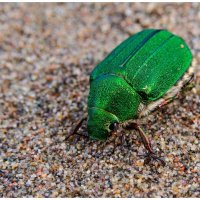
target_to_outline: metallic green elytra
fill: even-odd
[[[100,63],[93,70],[90,77],[90,90],[88,100],[88,117],[87,128],[90,138],[101,140],[106,140],[113,128],[112,125],[115,123],[121,123],[138,117],[139,109],[141,104],[147,105],[161,98],[180,79],[190,66],[192,59],[192,55],[190,50],[184,41],[178,36],[173,34],[166,30],[146,29],[130,37],[118,46]]]

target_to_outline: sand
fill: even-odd
[[[0,3],[0,10],[0,197],[200,197],[200,25],[200,3],[55,3]],[[165,158],[167,164],[163,166],[156,162],[152,162],[147,165],[144,164],[144,158],[137,156],[145,151],[137,132],[124,132],[124,143],[118,146],[113,154],[110,153],[113,147],[109,142],[103,144],[99,142],[81,138],[75,143],[76,138],[71,138],[65,142],[66,135],[70,133],[77,122],[87,110],[87,97],[89,90],[89,75],[93,68],[118,44],[129,36],[146,28],[165,28],[183,37],[192,50],[195,69],[195,85],[193,89],[184,93],[180,98],[145,118],[141,123],[151,140],[154,150]],[[102,152],[96,153],[97,145],[102,145]],[[87,130],[83,127],[79,132],[84,134]]]

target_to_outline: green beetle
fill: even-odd
[[[184,41],[184,40],[166,30],[146,29],[130,37],[119,45],[100,63],[93,70],[90,77],[90,90],[88,100],[88,115],[87,128],[89,137],[93,139],[102,140],[106,140],[111,133],[116,130],[119,125],[131,120],[142,117],[172,100],[178,93],[183,86],[190,81],[193,76],[193,71],[189,69],[192,59],[192,55],[190,50]],[[148,141],[139,125],[133,122],[123,126],[125,128],[138,130],[150,155],[154,154]],[[73,133],[76,133],[81,124],[85,118],[77,125],[77,126]]]

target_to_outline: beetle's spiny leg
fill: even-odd
[[[136,129],[134,130],[137,130],[139,133],[141,138],[144,145],[144,146],[148,152],[146,155],[138,155],[141,156],[147,157],[147,158],[150,162],[151,158],[152,158],[152,159],[160,161],[163,166],[165,165],[164,159],[163,161],[160,157],[156,156],[153,150],[150,142],[149,141],[149,140],[140,126],[136,123],[133,122],[129,124],[124,127],[128,130]]]
[[[137,156],[144,157],[146,158],[144,162],[146,164],[148,164],[151,160],[151,159],[159,161],[164,167],[166,165],[165,161],[161,158],[161,155],[160,157],[156,155],[153,153],[148,152],[147,154],[139,155]]]
[[[81,134],[77,133],[77,132],[81,126],[84,121],[87,120],[87,117],[84,116],[78,123],[75,128],[73,132],[67,136],[66,135],[65,141],[67,141],[71,136],[76,134],[77,135],[88,138],[88,136],[86,135]]]
[[[160,157],[159,157],[154,154],[152,154],[149,156],[156,160],[160,161],[163,166],[167,165],[166,164],[164,160]]]
[[[77,133],[73,135],[77,135],[76,136],[74,139],[73,144],[75,144],[79,141],[81,137],[88,139],[89,139],[89,136],[87,135]],[[71,136],[72,136],[72,135],[71,134]]]
[[[137,125],[136,127],[136,131],[137,129],[139,133],[143,143],[145,147],[148,151],[149,152],[152,154],[154,154],[154,152],[152,148],[151,144],[149,140],[142,129],[141,128],[141,127]]]
[[[141,128],[137,123],[131,122],[133,123],[128,124],[125,128],[129,130],[135,129],[136,130],[139,132],[140,136],[145,147],[148,151],[149,152],[154,153],[150,143],[144,132]]]

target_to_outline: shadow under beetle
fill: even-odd
[[[164,166],[165,162],[157,156],[156,156],[147,137],[142,129],[133,119],[139,119],[147,115],[151,112],[163,106],[175,98],[183,87],[190,82],[193,76],[193,68],[189,67],[192,60],[192,55],[190,50],[184,40],[178,36],[173,34],[166,30],[146,29],[128,38],[119,45],[100,63],[95,67],[90,76],[90,90],[88,98],[88,116],[84,117],[78,124],[72,133],[66,139],[74,134],[78,134],[77,132],[84,120],[87,120],[87,128],[89,138],[105,141],[110,136],[112,132],[116,132],[119,126],[129,130],[134,129],[138,131],[141,137],[145,147],[148,151],[148,160],[151,158],[159,160]]]

